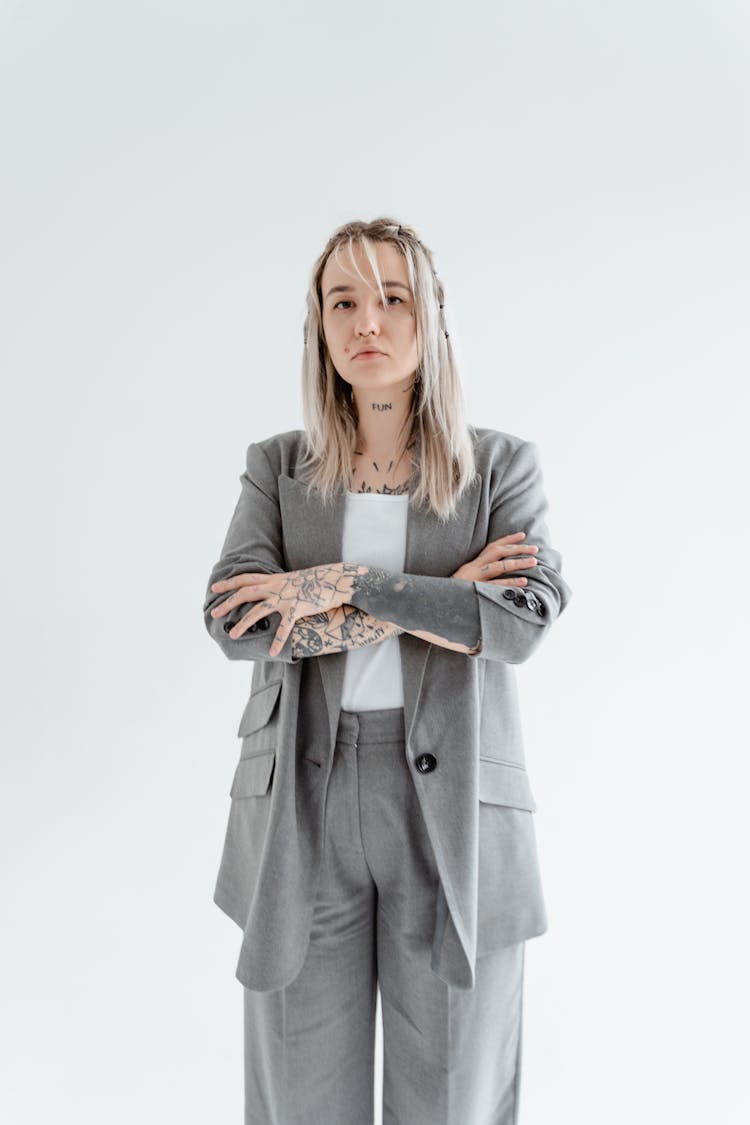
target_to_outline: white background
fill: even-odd
[[[211,902],[251,666],[227,661],[207,636],[201,614],[205,586],[235,504],[248,443],[302,425],[300,367],[305,291],[313,261],[340,222],[386,214],[415,227],[437,256],[471,421],[538,442],[550,506],[548,524],[574,598],[540,651],[518,671],[550,931],[527,945],[521,1125],[745,1124],[750,1114],[747,1082],[748,927],[747,510],[750,12],[740,0],[500,3],[261,4],[136,1],[5,2],[0,6],[3,454],[2,1011],[0,1116],[9,1123],[184,1125],[242,1120],[242,994],[234,973],[241,933]]]

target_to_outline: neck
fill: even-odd
[[[396,461],[403,452],[407,438],[406,434],[407,420],[410,415],[414,393],[413,388],[414,376],[410,375],[403,380],[381,390],[373,389],[353,388],[353,395],[358,414],[357,451],[380,464],[383,471],[387,471],[390,459]]]

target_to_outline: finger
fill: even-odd
[[[258,588],[258,590],[246,585],[240,592],[232,595],[227,599],[211,610],[211,616],[215,618],[223,616],[239,605],[244,604],[249,601],[254,601],[261,597],[265,597],[265,593]]]
[[[517,555],[502,555],[489,562],[488,566],[494,565],[498,566],[505,565],[509,568],[530,565],[538,561],[535,556]]]
[[[232,609],[232,605],[230,599],[227,600],[214,607],[210,612],[212,617],[216,618],[224,616]]]
[[[215,582],[211,584],[210,589],[214,592],[223,592],[227,590],[232,588],[231,584],[231,580],[221,580]]]
[[[239,639],[251,626],[260,615],[256,615],[253,619],[253,613],[249,613],[241,618],[229,631],[228,635],[233,639]]]
[[[253,584],[269,576],[261,573],[245,573],[212,583],[210,589],[214,592],[222,592],[239,588],[244,585]]]
[[[501,579],[495,579],[489,580],[491,584],[497,584],[514,587],[519,587],[526,584],[526,579],[520,578],[513,578]]]
[[[275,656],[280,652],[284,645],[289,631],[283,627],[280,627],[277,632],[271,645],[269,651],[269,655]]]
[[[525,585],[526,579],[521,576],[511,575],[508,572],[530,568],[537,565],[537,560],[532,558],[526,559],[514,559],[510,558],[500,560],[493,564],[488,564],[482,569],[487,570],[492,574],[494,570],[493,581],[497,581],[501,575],[504,579],[507,575],[509,581],[516,583],[522,581]]]
[[[475,561],[482,560],[487,557],[497,560],[510,555],[526,552],[538,552],[538,547],[520,543],[509,544],[503,540],[496,540],[488,543],[482,551],[477,556]],[[516,533],[522,535],[526,533]]]
[[[515,544],[511,545],[504,545],[501,549],[504,553],[511,554],[516,554],[526,552],[538,552],[539,546],[523,544]]]
[[[233,639],[237,639],[243,635],[248,629],[264,616],[274,611],[274,607],[271,602],[265,601],[256,603],[251,610],[242,617],[229,631],[228,635]]]
[[[526,533],[522,531],[521,532],[511,533],[497,539],[491,542],[501,544],[506,543],[512,540],[517,540],[520,538],[524,538]]]
[[[532,557],[530,558],[518,557],[520,558],[510,558],[502,560],[508,570],[512,569],[517,570],[538,565],[538,560]]]
[[[516,532],[488,542],[477,557],[481,558],[486,551],[492,553],[496,550],[526,549],[523,544],[517,541],[525,536],[525,532]],[[511,540],[516,540],[512,544]]]

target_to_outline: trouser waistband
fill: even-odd
[[[404,707],[370,710],[357,712],[340,710],[336,741],[354,745],[405,740],[405,726]]]

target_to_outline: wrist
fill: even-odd
[[[372,568],[363,564],[356,564],[341,562],[336,565],[340,575],[336,585],[341,598],[339,605],[348,604],[352,605],[351,597],[357,590],[361,589],[362,580]]]

